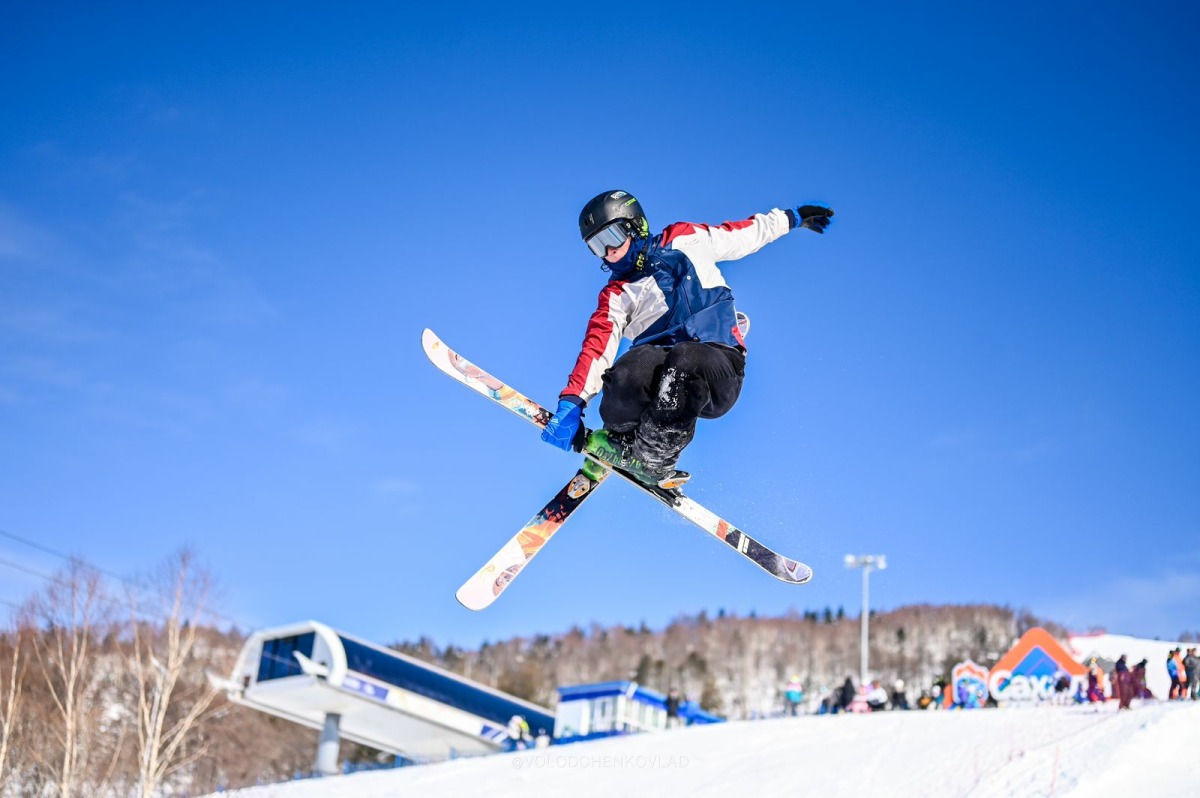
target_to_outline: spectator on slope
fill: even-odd
[[[819,689],[822,697],[816,711],[817,715],[831,714],[835,711],[834,707],[836,703],[835,694],[836,690],[828,690],[823,686]]]
[[[682,702],[679,692],[677,688],[672,687],[669,691],[666,700],[667,728],[672,729],[683,725],[680,716],[680,710]]]
[[[943,677],[939,677],[934,681],[932,694],[935,700],[935,704],[934,709],[942,709],[952,706],[954,698],[952,685]]]
[[[800,707],[803,701],[804,695],[803,687],[799,675],[792,677],[785,686],[784,696],[787,706],[788,716],[794,716],[800,715]]]
[[[1197,649],[1193,647],[1186,650],[1187,654],[1183,660],[1188,689],[1188,695],[1191,700],[1196,700],[1200,695],[1200,685],[1197,678],[1198,668],[1200,665],[1200,657],[1197,656]]]
[[[856,695],[856,690],[851,677],[847,676],[838,696],[838,706],[840,710],[844,712],[848,711]]]
[[[1087,699],[1089,703],[1097,703],[1105,701],[1104,684],[1104,672],[1097,662],[1096,658],[1092,658],[1088,670],[1088,676]]]
[[[867,705],[871,711],[881,711],[887,709],[888,701],[887,693],[878,680],[871,682],[870,687],[865,696]]]
[[[507,747],[509,751],[525,750],[531,747],[533,742],[529,725],[525,718],[520,715],[514,715],[510,720],[507,728],[508,740]]]
[[[1119,702],[1119,710],[1130,709],[1130,704],[1135,692],[1134,677],[1127,664],[1127,656],[1123,653],[1118,659],[1114,666],[1113,691]]]
[[[1170,681],[1168,700],[1176,700],[1180,698],[1182,694],[1182,690],[1185,684],[1181,678],[1183,674],[1182,660],[1179,657],[1179,648],[1174,648],[1169,653],[1166,662],[1166,668]]]
[[[1147,699],[1154,697],[1146,684],[1146,670],[1148,666],[1148,660],[1143,659],[1133,667],[1134,698]]]
[[[909,710],[910,708],[905,689],[904,680],[898,679],[894,682],[894,687],[891,699],[892,708],[896,710]]]
[[[1071,679],[1067,674],[1061,671],[1056,671],[1057,678],[1055,682],[1053,703],[1057,705],[1067,705],[1069,702],[1069,693],[1071,685]]]

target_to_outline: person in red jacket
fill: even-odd
[[[1119,709],[1123,710],[1130,709],[1130,703],[1135,693],[1135,682],[1133,674],[1128,667],[1126,654],[1122,654],[1114,665],[1113,680],[1113,692],[1119,703]]]
[[[1134,693],[1135,698],[1149,699],[1154,697],[1152,693],[1148,688],[1146,684],[1146,670],[1148,666],[1148,659],[1143,659],[1133,667],[1132,671],[1133,675]]]

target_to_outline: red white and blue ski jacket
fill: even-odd
[[[745,257],[788,233],[792,222],[787,212],[776,208],[767,213],[717,226],[683,222],[670,225],[655,239],[646,240],[639,250],[637,239],[624,260],[611,266],[613,275],[600,292],[597,308],[589,320],[580,354],[561,396],[578,396],[585,404],[602,389],[601,375],[612,365],[623,337],[631,340],[633,346],[648,344],[668,346],[685,341],[712,343],[733,347],[744,347],[735,312],[733,295],[716,263]]]

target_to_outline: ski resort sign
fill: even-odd
[[[946,707],[954,706],[964,709],[977,709],[985,706],[988,696],[988,670],[970,660],[966,660],[952,668],[950,689],[944,697]]]
[[[1073,695],[1081,682],[1086,682],[1086,668],[1078,662],[1043,628],[1032,628],[1020,638],[1011,650],[1002,657],[991,670],[988,677],[988,691],[998,702],[1035,703],[1049,700],[1054,696],[1056,683],[1064,676],[1070,680],[1070,694]]]

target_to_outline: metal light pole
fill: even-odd
[[[844,560],[847,568],[862,568],[863,597],[861,623],[860,687],[864,689],[867,681],[868,667],[869,602],[869,575],[872,570],[884,570],[887,565],[885,555],[857,555],[846,554]]]

